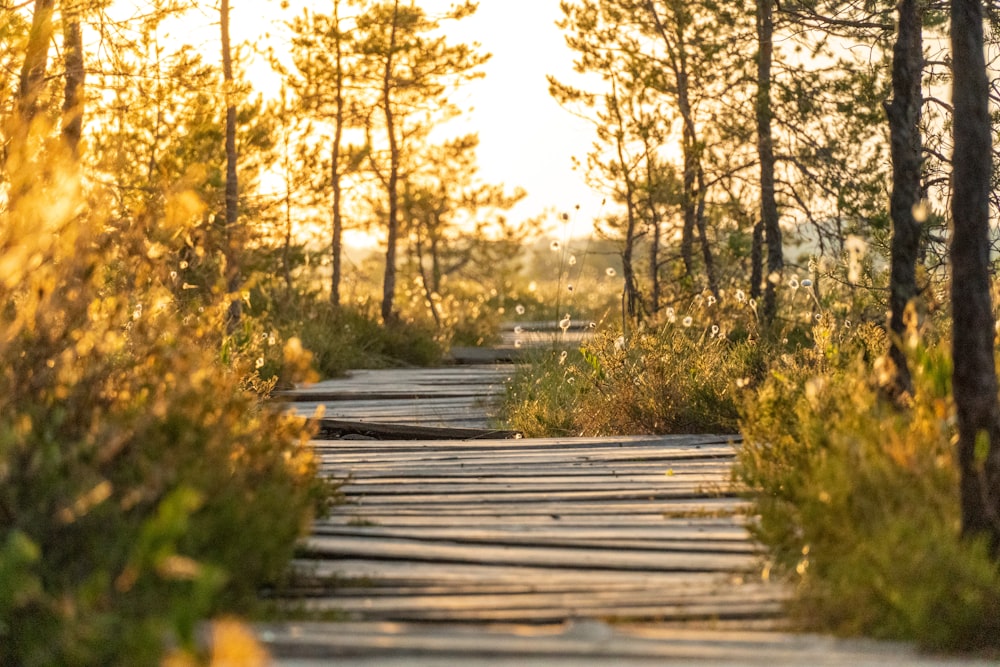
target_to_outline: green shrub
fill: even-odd
[[[502,416],[506,424],[529,435],[597,435],[712,432],[736,433],[741,390],[756,383],[764,375],[765,344],[746,340],[735,342],[720,335],[719,327],[694,330],[677,321],[654,331],[642,330],[627,338],[612,332],[600,333],[578,350],[546,352],[517,373],[506,398]]]
[[[525,437],[568,436],[577,434],[576,415],[584,384],[581,379],[587,377],[583,358],[578,350],[566,350],[540,349],[533,352],[528,363],[517,367],[511,380],[507,385],[505,396],[497,418],[505,427],[522,432]]]
[[[795,582],[793,617],[803,628],[915,641],[934,649],[977,649],[1000,645],[1000,571],[983,544],[960,540],[958,477],[951,444],[955,432],[949,386],[950,366],[944,344],[913,354],[915,392],[911,406],[901,408],[881,395],[876,371],[856,353],[854,360],[827,364],[822,368],[796,361],[778,366],[747,405],[742,420],[745,443],[740,451],[737,476],[747,487],[758,517],[752,531],[769,549],[772,573]]]
[[[295,337],[301,340],[302,344],[311,354],[314,368],[321,377],[337,377],[352,369],[404,366],[429,366],[439,362],[444,354],[433,327],[416,322],[402,321],[383,325],[374,311],[366,306],[349,306],[335,307],[321,295],[301,294],[277,294],[258,293],[251,299],[253,315],[265,322],[278,340]],[[271,365],[262,369],[271,372],[275,370]]]

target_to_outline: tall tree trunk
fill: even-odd
[[[908,305],[917,297],[916,266],[920,235],[920,224],[916,219],[914,212],[920,201],[921,139],[919,126],[922,102],[921,84],[923,63],[921,10],[918,0],[900,0],[898,7],[898,30],[893,52],[892,78],[893,99],[885,105],[890,131],[890,147],[893,169],[893,185],[890,202],[890,213],[893,229],[891,248],[890,309],[890,329],[892,333],[888,354],[894,365],[893,390],[900,393],[912,391],[912,381],[902,343],[907,329],[906,314]]]
[[[951,0],[951,28],[954,122],[953,184],[952,209],[954,227],[951,248],[953,331],[953,389],[957,412],[959,437],[958,448],[961,477],[962,530],[966,536],[988,535],[995,552],[1000,551],[1000,410],[994,354],[995,325],[990,294],[989,249],[989,204],[991,169],[991,129],[988,100],[988,83],[984,56],[982,7],[979,0]]]
[[[676,27],[676,42],[672,41],[660,17],[653,0],[647,0],[646,7],[665,46],[675,82],[675,95],[678,111],[682,120],[682,151],[683,167],[682,190],[683,223],[681,243],[681,255],[686,274],[694,280],[694,238],[699,229],[699,193],[696,187],[696,181],[700,168],[700,149],[690,99],[690,87],[686,48],[685,33],[686,25],[678,23]]]
[[[239,195],[237,168],[236,129],[237,121],[236,108],[232,98],[234,81],[229,26],[229,0],[221,0],[220,11],[220,19],[224,89],[226,104],[225,150],[226,154],[225,211],[226,277],[227,290],[231,296],[227,322],[227,330],[232,333],[239,324],[242,314],[241,300],[238,294],[241,284],[240,266],[238,261],[239,247],[237,230]]]
[[[333,17],[334,27],[337,32],[335,58],[335,84],[336,88],[335,109],[335,125],[331,157],[332,211],[332,242],[331,246],[332,262],[331,292],[330,301],[335,308],[341,305],[342,257],[343,232],[342,211],[342,191],[340,165],[341,148],[343,131],[345,102],[343,93],[344,81],[343,56],[339,14],[339,0],[333,2]]]
[[[714,296],[719,297],[719,289],[718,278],[711,246],[707,234],[707,225],[705,217],[706,196],[707,194],[704,182],[704,173],[699,163],[697,178],[698,195],[697,200],[696,218],[697,229],[702,250],[702,254],[709,290]]]
[[[386,58],[382,84],[382,103],[390,152],[390,167],[387,185],[388,207],[386,261],[383,285],[383,297],[381,305],[381,315],[384,322],[389,323],[395,320],[394,299],[397,273],[396,260],[399,230],[398,193],[398,185],[400,165],[400,153],[398,145],[392,101],[392,81],[396,43],[399,4],[397,0],[394,4],[389,46]]]
[[[73,160],[79,159],[79,146],[82,134],[84,103],[83,97],[85,78],[84,57],[81,24],[81,8],[78,0],[63,0],[62,8],[63,30],[63,55],[65,70],[65,82],[62,127],[62,136]]]
[[[650,290],[650,313],[654,315],[660,311],[661,289],[659,274],[659,261],[661,237],[661,220],[657,209],[656,192],[656,161],[647,133],[644,144],[646,167],[646,186],[647,194],[646,203],[648,207],[650,238],[649,252]]]
[[[615,133],[617,159],[622,172],[625,185],[626,223],[626,231],[622,256],[624,278],[623,297],[623,333],[627,332],[627,322],[635,323],[639,317],[638,307],[639,297],[633,260],[637,223],[635,195],[635,188],[628,159],[625,153],[625,123],[621,113],[617,84],[617,80],[612,76],[612,92],[607,101],[616,120],[617,128]]]
[[[694,127],[690,117],[690,109],[685,76],[678,73],[677,79],[678,97],[678,104],[683,119],[682,142],[683,165],[682,190],[683,223],[681,245],[681,254],[686,273],[693,281],[694,277],[694,239],[697,226],[697,199],[695,189],[695,182],[697,170],[697,162]]]
[[[18,121],[27,127],[37,114],[37,101],[44,87],[48,58],[49,47],[53,33],[53,14],[54,0],[35,0],[31,27],[25,51],[25,57],[20,74],[17,100]]]
[[[33,172],[30,165],[29,142],[31,125],[37,114],[38,99],[44,90],[49,48],[53,32],[53,10],[54,0],[35,0],[32,21],[19,78],[19,83],[14,102],[14,112],[9,120],[7,149],[5,153],[4,164],[8,176],[11,180],[8,208],[13,211],[21,198],[41,175]]]
[[[763,269],[764,223],[759,220],[753,226],[752,234],[751,257],[750,255],[751,269],[750,286],[749,297],[755,299],[760,299],[762,293]]]
[[[758,42],[756,116],[760,170],[760,220],[762,235],[767,247],[767,276],[765,280],[762,308],[762,320],[765,326],[770,325],[777,313],[777,285],[780,281],[784,263],[781,231],[775,193],[775,161],[772,130],[771,71],[773,56],[774,0],[757,0],[757,14],[756,21]],[[758,270],[758,275],[750,292],[759,294],[760,272],[756,263],[754,269]],[[759,252],[763,249],[759,244],[755,249]],[[757,242],[757,229],[755,228],[755,242]]]
[[[423,236],[418,222],[417,222],[414,237],[413,261],[420,276],[427,305],[438,330],[442,328],[441,315],[434,297],[438,292],[438,287],[434,285],[439,279],[435,274],[437,269],[434,257],[435,253],[433,240],[431,244],[432,271],[430,276],[424,264]]]
[[[649,251],[650,291],[650,312],[654,315],[659,312],[661,299],[661,287],[659,271],[661,236],[661,226],[659,216],[655,208],[652,195],[650,195],[650,221],[649,226],[650,240]]]

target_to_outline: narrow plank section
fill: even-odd
[[[275,624],[261,627],[261,637],[285,658],[278,661],[279,667],[314,667],[331,664],[328,659],[335,657],[338,666],[474,667],[483,665],[521,667],[576,667],[602,665],[621,667],[692,665],[805,665],[849,667],[989,665],[991,661],[919,655],[909,644],[855,640],[839,640],[826,637],[770,632],[716,629],[711,631],[655,626],[612,626],[596,621],[576,619],[561,623],[535,626],[448,626],[391,622],[343,623],[334,626],[314,623]]]
[[[513,371],[511,366],[487,365],[457,366],[433,369],[412,368],[352,371],[348,377],[329,380],[295,388],[279,394],[279,398],[288,402],[293,411],[304,416],[318,416],[346,422],[385,424],[400,424],[435,427],[488,429],[497,400],[504,390],[505,382]],[[377,437],[392,437],[392,435],[379,433]]]

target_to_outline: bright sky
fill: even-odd
[[[520,186],[529,194],[509,215],[513,222],[536,216],[548,210],[569,215],[572,234],[589,235],[593,219],[603,213],[602,196],[587,188],[582,173],[573,171],[572,156],[584,158],[594,137],[592,125],[562,109],[549,95],[546,75],[570,76],[573,56],[555,22],[561,15],[558,0],[481,0],[477,14],[458,22],[445,22],[446,35],[454,42],[478,42],[492,57],[484,68],[486,77],[472,82],[451,98],[468,112],[454,134],[477,131],[481,141],[478,153],[482,181],[505,184],[510,190]],[[291,0],[289,10],[282,11],[275,0],[232,0],[232,38],[234,42],[253,41],[268,32],[277,33],[272,23],[299,13],[304,5],[323,10],[325,3],[315,0]],[[451,0],[416,0],[431,14],[449,7]]]
[[[493,56],[485,67],[486,77],[471,83],[465,93],[473,110],[469,118],[470,128],[478,130],[481,141],[479,156],[484,180],[522,186],[528,191],[529,198],[516,211],[523,217],[535,215],[548,208],[569,213],[576,233],[589,234],[592,219],[601,213],[601,197],[585,184],[582,173],[572,170],[572,156],[584,158],[594,138],[592,125],[561,108],[549,95],[546,74],[563,78],[571,73],[573,54],[566,46],[561,32],[554,22],[561,16],[558,0],[483,0],[476,15],[458,23],[448,34],[461,41],[477,41]],[[427,0],[427,8],[448,2]]]

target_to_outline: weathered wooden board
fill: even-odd
[[[642,667],[688,665],[816,666],[841,667],[925,666],[990,665],[991,661],[921,655],[908,644],[836,639],[813,635],[726,629],[724,623],[711,630],[682,628],[666,625],[612,625],[588,619],[572,619],[564,622],[531,626],[430,624],[383,622],[349,622],[333,625],[302,622],[259,626],[259,635],[283,657],[276,662],[279,667],[316,667],[335,657],[337,666],[476,667],[484,665],[511,667],[575,667],[599,665]]]
[[[752,581],[759,557],[742,524],[743,501],[728,491],[729,466],[736,450],[727,435],[621,438],[555,438],[536,440],[417,442],[316,442],[326,473],[349,478],[344,489],[352,502],[334,520],[318,523],[296,567],[303,577],[304,610],[335,611],[356,619],[371,620],[547,623],[577,615],[600,618],[719,622],[744,619],[753,624],[779,621],[784,589],[758,581],[753,588],[734,589],[734,581]],[[336,581],[357,580],[367,584],[326,594],[315,584],[325,573]]]
[[[482,397],[503,393],[505,382],[513,372],[510,367],[488,365],[484,366],[457,366],[431,369],[421,368],[409,368],[351,371],[347,377],[332,379],[301,386],[281,393],[281,397],[292,400],[301,395],[323,395],[328,400],[387,397],[388,401],[397,396],[410,397],[428,397],[436,395],[473,395]]]
[[[475,366],[457,366],[434,369],[410,368],[352,371],[348,376],[302,386],[280,393],[279,398],[290,402],[290,408],[298,414],[310,417],[317,415],[317,409],[321,410],[320,416],[335,419],[382,423],[477,428],[489,428],[491,407],[504,390],[505,382],[512,372],[510,366],[479,365]]]

